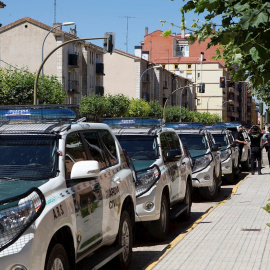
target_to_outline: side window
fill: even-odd
[[[165,158],[169,150],[169,146],[166,139],[166,135],[167,134],[163,133],[160,135],[161,145],[162,154],[164,161],[165,159]]]
[[[178,134],[172,133],[167,133],[167,139],[169,143],[170,147],[170,149],[177,149],[181,150],[179,139],[180,138],[176,135]]]
[[[210,148],[212,148],[212,147],[214,143],[214,141],[208,133],[207,136],[209,143]],[[207,143],[207,142],[206,141],[206,143]],[[207,147],[208,147],[208,146],[207,145]]]
[[[86,144],[89,150],[90,155],[89,160],[95,160],[99,162],[99,167],[101,170],[107,167],[108,166],[106,163],[105,154],[100,144],[100,142],[98,138],[98,134],[95,132],[85,132],[87,133],[83,133],[84,139],[85,137]]]
[[[111,166],[115,165],[118,163],[117,154],[116,143],[113,136],[112,136],[108,130],[99,130],[99,134],[104,144],[106,152],[106,154],[109,160]]]
[[[75,162],[86,160],[86,156],[84,148],[79,134],[78,133],[69,134],[66,140],[65,155],[65,164],[66,178],[70,178],[70,176],[71,170]]]

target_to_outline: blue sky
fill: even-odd
[[[117,0],[113,1],[107,0],[99,0],[95,1],[91,0],[56,0],[56,13],[55,12],[55,0],[2,0],[6,5],[5,9],[0,9],[0,22],[3,26],[13,22],[24,17],[30,17],[52,27],[56,15],[56,22],[63,22],[72,21],[76,23],[77,34],[79,38],[96,37],[102,37],[105,32],[116,32],[116,48],[134,54],[134,46],[139,45],[144,38],[145,27],[148,27],[150,33],[156,30],[165,30],[170,27],[171,22],[180,26],[181,22],[181,15],[179,10],[184,3],[182,0]],[[194,15],[190,14],[186,19],[189,27],[193,22]],[[164,20],[170,22],[162,27],[160,20]],[[173,28],[173,32],[180,33],[180,28]],[[63,31],[69,31],[70,26],[63,27]],[[96,42],[96,45],[103,46],[101,40]],[[127,40],[127,20],[128,22],[128,43]]]

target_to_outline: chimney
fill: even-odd
[[[62,24],[60,23],[53,23],[53,27],[59,26],[57,28],[57,29],[62,30]]]
[[[181,30],[181,36],[184,40],[185,36],[185,29],[183,27]]]
[[[135,56],[141,58],[142,56],[142,46],[135,46]]]
[[[147,60],[145,61],[149,61],[149,51],[142,51],[142,59]]]
[[[75,36],[77,36],[76,23],[74,29],[70,28],[70,29],[69,33]]]
[[[204,52],[201,52],[200,62],[201,60],[201,63],[204,59]]]
[[[149,35],[148,34],[148,27],[145,27],[145,36]]]

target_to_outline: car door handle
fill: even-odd
[[[121,178],[120,177],[117,177],[113,178],[113,181],[118,184],[120,184],[121,180]]]

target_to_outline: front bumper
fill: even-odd
[[[208,187],[213,185],[213,167],[212,169],[213,163],[211,162],[206,168],[199,172],[193,173],[192,174],[192,186],[195,187]]]

